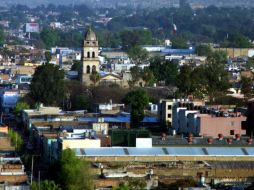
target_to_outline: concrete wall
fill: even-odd
[[[65,149],[71,148],[69,149],[82,148],[99,148],[101,147],[101,143],[100,139],[63,139],[62,142],[62,147],[63,151]]]
[[[231,58],[235,58],[240,56],[244,56],[251,57],[254,55],[253,49],[254,51],[254,49],[244,48],[214,48],[215,51],[226,51],[229,57]]]
[[[175,161],[173,162],[180,161],[253,161],[254,159],[254,157],[252,156],[237,156],[233,157],[217,156],[102,156],[98,157],[94,156],[83,156],[85,157],[80,157],[88,161],[97,162],[166,162]]]
[[[246,117],[243,116],[239,117],[212,117],[211,115],[203,114],[201,115],[199,115],[198,118],[200,125],[200,130],[199,135],[204,136],[211,136],[215,138],[218,137],[218,134],[222,134],[225,136],[233,136],[236,134],[245,135],[246,133],[246,131],[242,129],[242,122],[245,121],[246,121]],[[234,134],[229,133],[233,130]]]
[[[26,175],[0,175],[0,182],[16,183],[24,183],[28,180],[28,176]]]
[[[11,145],[10,139],[7,137],[1,137],[0,140],[0,148],[2,151],[7,150],[13,150],[16,149],[12,146]]]
[[[159,108],[159,114],[160,120],[166,124],[169,124],[167,125],[172,126],[173,108],[174,102],[171,100],[161,100]]]
[[[197,119],[193,116],[194,117],[188,117],[190,113],[191,114],[196,114],[199,112],[197,111],[189,111],[185,109],[183,109],[179,111],[179,132],[182,133],[195,133],[196,131],[196,126],[193,126],[194,122],[195,124],[195,119]]]
[[[173,110],[173,120],[172,118],[173,126],[173,130],[174,128],[177,132],[181,129],[180,128],[181,123],[184,123],[180,121],[180,112],[182,112],[181,116],[182,114],[183,116],[183,113],[186,109],[187,111],[187,108],[179,107],[181,108],[177,107],[174,107]]]
[[[187,116],[188,123],[187,132],[187,133],[191,133],[195,135],[198,135],[200,128],[197,121],[197,112],[192,112],[194,113],[189,113]]]

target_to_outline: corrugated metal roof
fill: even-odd
[[[104,122],[119,123],[130,123],[130,117],[129,113],[128,115],[121,115],[123,114],[115,116],[110,117],[108,116],[102,118],[104,118]],[[155,117],[149,116],[145,116],[142,122],[145,123],[157,123],[160,121]],[[88,122],[97,122],[97,118],[95,117],[81,117],[77,119],[79,120],[77,121]]]
[[[208,147],[210,148],[206,148],[209,155],[214,156],[218,155],[223,156],[243,156],[245,155],[241,148],[231,147]]]
[[[133,155],[146,156],[165,156],[165,153],[162,148],[128,148],[129,155]]]
[[[124,148],[110,148],[112,147],[108,148],[106,147],[104,148],[93,148],[79,149],[75,149],[76,155],[79,156],[125,156],[126,154],[124,150]]]
[[[95,148],[75,149],[75,151],[77,156],[231,156],[254,156],[254,148],[244,147],[161,147],[145,148],[123,147],[104,147],[100,148]]]
[[[163,52],[161,53],[176,54],[194,54],[195,53],[195,49],[165,49],[161,51]]]
[[[194,156],[205,155],[204,150],[203,152],[202,148],[196,147],[190,147],[192,148],[188,147],[170,147],[166,148],[169,154],[169,155],[173,155],[186,156],[184,155],[188,156],[189,155]]]
[[[246,152],[247,150],[248,155],[254,155],[254,148],[252,147],[245,148]]]

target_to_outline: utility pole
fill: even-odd
[[[32,163],[31,163],[31,177],[30,177],[31,186],[33,182],[33,168],[34,168],[34,157],[36,157],[36,156],[39,157],[40,156],[40,154],[39,155],[37,154],[37,155],[32,155]],[[39,173],[39,177],[40,177],[40,173]],[[40,171],[39,171],[40,172]]]
[[[17,131],[15,134],[15,147],[17,151]]]
[[[38,173],[39,186],[39,190],[40,190],[40,169]]]
[[[31,184],[32,186],[33,178],[33,171],[34,159],[34,155],[32,155],[32,159],[31,172]]]

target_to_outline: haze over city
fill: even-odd
[[[35,6],[52,4],[59,5],[67,5],[84,4],[90,7],[115,7],[120,6],[125,7],[129,7],[153,8],[154,5],[159,4],[163,5],[165,7],[169,6],[171,4],[175,4],[175,5],[179,4],[182,0],[159,0],[161,1],[155,0],[102,0],[63,0],[59,1],[59,0],[54,1],[48,0],[11,0],[13,1],[5,0],[1,0],[1,6],[8,6],[18,4],[25,5],[33,7]],[[232,7],[236,6],[245,7],[252,7],[253,5],[253,1],[251,0],[244,0],[240,1],[236,0],[186,0],[186,2],[191,4],[192,5],[209,6],[214,5],[212,6],[227,7]]]

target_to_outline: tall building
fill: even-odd
[[[94,72],[99,72],[99,60],[98,56],[99,52],[99,47],[97,38],[95,32],[89,27],[85,35],[83,46],[82,55],[82,74],[81,78],[82,82],[89,86],[89,85],[93,84],[92,83],[90,79],[90,75]]]

